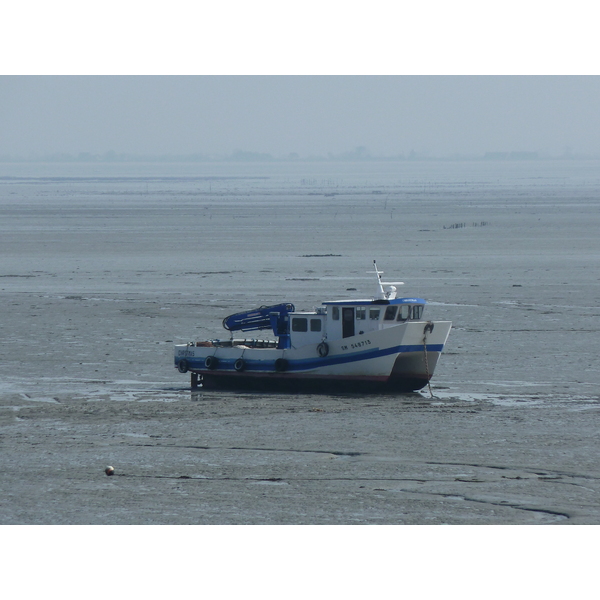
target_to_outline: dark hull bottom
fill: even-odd
[[[192,389],[201,385],[201,389],[212,390],[238,390],[268,392],[299,393],[404,393],[419,391],[427,385],[428,381],[426,376],[392,376],[387,381],[375,380],[365,380],[302,378],[274,377],[248,377],[240,376],[204,374],[199,376],[192,374]]]

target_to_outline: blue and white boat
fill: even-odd
[[[398,282],[383,282],[374,260],[377,288],[374,297],[367,299],[325,301],[313,311],[299,311],[290,303],[266,306],[228,316],[223,321],[223,327],[231,333],[228,340],[215,339],[175,345],[175,367],[182,373],[191,372],[192,388],[200,385],[207,389],[231,389],[303,391],[404,392],[417,391],[429,383],[448,337],[452,323],[448,321],[424,321],[423,316],[426,301],[420,298],[396,297]],[[261,338],[234,338],[234,332],[270,331]]]

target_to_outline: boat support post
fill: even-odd
[[[199,378],[198,374],[199,373],[191,372],[191,388],[196,390],[199,386]]]

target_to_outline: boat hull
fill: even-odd
[[[421,390],[430,380],[451,328],[451,322],[422,322],[416,321],[327,343],[326,353],[316,345],[288,349],[266,348],[253,348],[250,343],[227,347],[216,345],[176,345],[175,350],[175,365],[182,372],[189,371],[201,376],[202,386],[206,389],[217,389],[324,393],[339,392],[359,392],[403,393]]]
[[[424,377],[395,376],[380,380],[357,377],[307,376],[286,376],[260,377],[229,374],[202,374],[202,388],[209,390],[241,390],[263,392],[304,393],[407,393],[420,390],[427,385],[428,379]]]

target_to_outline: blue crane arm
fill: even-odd
[[[233,314],[227,317],[223,321],[223,327],[230,331],[248,331],[266,329],[272,329],[272,324],[271,315],[275,313],[279,315],[276,319],[286,316],[290,312],[294,312],[295,308],[293,304],[286,303],[269,306],[264,306],[248,311]]]

